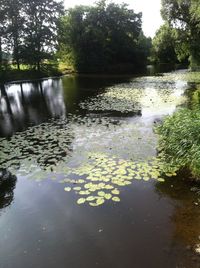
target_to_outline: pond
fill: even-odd
[[[169,174],[163,177],[156,157],[157,137],[152,128],[167,115],[171,114],[181,107],[188,105],[190,92],[200,84],[200,74],[180,71],[161,75],[137,77],[73,76],[29,82],[5,84],[1,86],[0,97],[0,176],[10,179],[0,184],[0,267],[4,268],[41,267],[98,268],[167,267],[200,267],[200,193],[193,183],[187,183],[181,178],[176,178],[176,174]]]

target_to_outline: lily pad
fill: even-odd
[[[82,204],[86,202],[86,199],[85,198],[81,198],[77,200],[77,204]]]

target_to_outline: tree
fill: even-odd
[[[59,33],[59,46],[61,55],[68,54],[68,57],[76,70],[82,72],[101,71],[107,71],[110,66],[129,64],[136,66],[142,65],[140,59],[138,59],[139,46],[141,44],[139,40],[142,30],[142,13],[137,14],[125,4],[117,5],[119,4],[111,3],[107,4],[105,0],[98,2],[94,7],[80,6],[67,10],[66,14],[62,18],[60,22]],[[144,55],[147,52],[143,51]]]
[[[22,50],[22,58],[24,62],[35,66],[39,71],[41,63],[44,59],[48,59],[55,51],[55,48],[57,44],[57,25],[60,17],[63,11],[63,6],[62,2],[58,2],[54,0],[24,0],[25,24],[23,41],[24,43]]]
[[[147,64],[149,62],[151,54],[152,46],[152,38],[150,37],[146,37],[143,32],[141,32],[138,40],[137,51],[138,61],[141,61],[143,65],[144,63]]]
[[[3,58],[3,45],[5,41],[6,31],[6,26],[5,28],[7,17],[7,8],[5,0],[0,0],[0,69],[2,68]]]
[[[180,42],[184,43],[185,50],[187,49],[190,56],[190,63],[194,66],[200,64],[200,6],[200,0],[162,0],[162,8],[161,12],[164,19],[178,30],[181,31],[181,38]]]
[[[20,51],[22,43],[25,18],[25,14],[23,14],[23,4],[24,4],[23,0],[3,0],[6,4],[7,8],[7,39],[11,41],[10,43],[12,43],[10,45],[13,51],[12,56],[17,65],[17,68],[20,69]]]
[[[178,59],[177,58],[175,47],[176,40],[175,39],[175,29],[172,29],[167,22],[166,24],[162,25],[158,31],[157,31],[155,36],[152,42],[152,58],[153,62],[160,64],[161,63],[169,63],[173,64],[177,63]]]

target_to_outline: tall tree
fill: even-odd
[[[63,11],[63,3],[55,0],[24,0],[24,9],[26,22],[25,20],[24,38],[23,57],[24,62],[34,65],[39,71],[40,69],[41,61],[50,57],[51,53],[53,53],[57,44],[57,25],[60,17]]]
[[[113,3],[108,3],[104,0],[102,0],[92,7],[83,6],[79,6],[68,10],[60,23],[60,31],[59,35],[60,39],[60,46],[61,50],[65,49],[66,53],[70,54],[69,58],[70,58],[76,70],[85,72],[98,71],[106,71],[110,65],[123,64],[132,64],[136,66],[140,63],[137,55],[140,35],[142,31],[142,20],[141,22],[142,14],[140,13],[136,13],[125,4],[120,5]]]
[[[200,6],[200,0],[162,0],[162,8],[161,12],[164,19],[169,23],[182,32],[181,36],[182,38],[181,42],[184,43],[184,46],[189,49],[190,59],[192,65],[200,64]]]
[[[161,63],[165,63],[174,64],[178,61],[176,52],[175,47],[176,40],[175,37],[175,29],[171,28],[167,22],[166,24],[162,25],[156,33],[156,34],[152,42],[153,47],[152,48],[152,58],[153,62],[160,64]]]
[[[4,43],[7,30],[6,28],[7,14],[7,10],[8,10],[5,0],[0,0],[0,68],[2,68],[3,56],[3,45]]]
[[[6,2],[7,8],[7,38],[12,41],[11,42],[11,46],[13,50],[12,56],[17,65],[17,68],[20,69],[20,51],[23,39],[25,16],[23,9],[23,4],[24,4],[23,0],[3,0]]]

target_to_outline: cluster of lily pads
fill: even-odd
[[[134,81],[134,83],[130,83],[128,88],[124,85],[109,88],[104,92],[95,97],[90,98],[80,103],[80,107],[85,110],[99,112],[101,111],[106,112],[119,112],[123,114],[135,113],[139,115],[143,115],[142,114],[143,109],[151,107],[152,109],[154,108],[158,109],[162,108],[167,105],[167,106],[172,103],[176,105],[183,104],[186,100],[185,96],[176,95],[177,89],[173,88],[174,82],[172,83],[171,87],[167,89],[163,88],[155,88],[151,87],[141,88],[135,88],[136,84]],[[180,94],[184,92],[183,89]],[[144,86],[145,84],[143,80]]]
[[[26,175],[40,171],[40,176],[46,178],[46,172],[42,176],[42,171],[52,172],[58,170],[65,172],[66,164],[72,159],[77,159],[89,152],[100,152],[112,154],[122,157],[138,159],[144,159],[148,155],[155,154],[156,138],[151,129],[142,124],[137,123],[133,124],[122,119],[115,119],[103,116],[94,117],[86,116],[82,117],[69,115],[69,119],[52,120],[52,122],[44,123],[38,126],[30,127],[26,131],[18,133],[7,139],[5,138],[0,139],[0,167],[8,169],[15,174]]]
[[[164,180],[162,177],[162,171],[160,170],[158,161],[154,158],[146,162],[139,162],[121,159],[115,157],[100,153],[90,153],[88,156],[88,160],[86,164],[78,168],[73,168],[69,169],[67,178],[60,180],[61,183],[65,183],[66,187],[63,189],[67,192],[74,191],[78,194],[77,204],[82,204],[87,203],[91,206],[98,206],[102,205],[106,201],[111,200],[115,202],[120,202],[120,193],[122,188],[131,184],[135,180],[139,180],[148,181],[152,179],[158,182],[163,182]]]
[[[71,151],[72,133],[70,132],[69,125],[61,120],[55,124],[51,122],[28,128],[27,130],[23,132],[17,133],[10,138],[4,138],[0,139],[0,166],[5,169],[9,169],[11,172],[16,173],[16,171],[20,169],[21,173],[28,174],[34,171],[38,166],[43,169],[53,170],[53,168],[58,162],[63,161],[69,156]]]
[[[185,70],[178,72],[173,72],[165,73],[161,75],[156,76],[152,76],[142,77],[142,83],[150,85],[152,83],[154,83],[158,85],[159,83],[167,88],[170,88],[176,86],[175,82],[179,81],[183,82],[194,83],[200,83],[200,72],[194,72],[186,70],[184,71]],[[139,82],[141,85],[141,77],[134,79],[135,82]]]
[[[167,73],[163,76],[159,76],[162,80],[163,81],[169,80],[178,81],[185,81],[189,83],[200,83],[200,72],[193,72],[183,71],[178,73],[176,72],[171,73]]]

